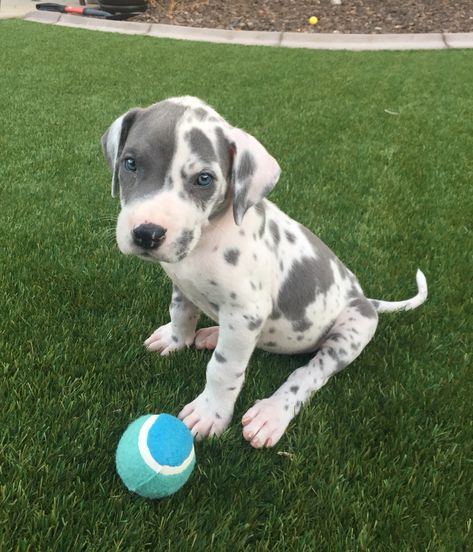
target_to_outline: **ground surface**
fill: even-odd
[[[421,52],[335,52],[208,44],[97,32],[12,20],[0,21],[1,119],[0,229],[0,551],[29,552],[177,552],[235,550],[239,552],[454,552],[472,549],[473,425],[471,251],[472,234],[473,50]],[[131,495],[118,480],[113,460],[118,441],[127,424],[145,412],[177,412],[203,389],[208,352],[191,349],[163,358],[147,352],[141,343],[158,326],[167,322],[171,285],[159,267],[119,254],[113,234],[119,202],[110,197],[111,175],[101,154],[100,137],[113,120],[131,107],[182,94],[195,94],[216,107],[228,120],[254,133],[280,162],[283,176],[269,198],[320,236],[358,276],[368,296],[399,300],[415,293],[415,268],[424,270],[430,287],[429,299],[419,310],[382,316],[376,335],[359,359],[324,386],[298,416],[274,450],[254,451],[242,437],[241,417],[256,399],[268,395],[308,358],[254,352],[232,425],[221,438],[196,443],[197,465],[187,485],[172,498],[153,502]]]
[[[473,31],[473,0],[341,0],[341,5],[333,5],[331,0],[238,0],[231,1],[214,0],[149,0],[148,12],[134,19],[160,23],[202,27],[247,30],[286,31],[329,33],[335,32],[349,33],[469,32]],[[314,28],[306,21],[313,15],[318,16],[319,22]]]

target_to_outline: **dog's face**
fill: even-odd
[[[243,131],[232,127],[210,107],[196,98],[182,97],[163,101],[144,109],[132,109],[114,122],[102,138],[103,151],[112,171],[112,195],[120,194],[122,208],[117,223],[117,242],[122,253],[137,255],[145,259],[173,263],[181,260],[198,245],[203,229],[232,207],[236,224],[240,224],[247,209],[258,202],[273,188],[279,177],[279,165],[256,139]]]

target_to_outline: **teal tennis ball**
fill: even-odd
[[[116,453],[116,466],[118,474],[128,489],[146,498],[159,498],[173,494],[186,483],[195,465],[195,455],[192,435],[186,426],[177,418],[168,414],[142,416],[130,424],[123,434],[119,442]]]

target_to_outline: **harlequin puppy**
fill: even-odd
[[[159,102],[145,109],[132,109],[117,119],[102,138],[104,153],[113,174],[112,195],[120,194],[121,206],[116,232],[118,246],[123,253],[159,263],[173,282],[170,322],[157,329],[145,343],[148,349],[165,355],[191,345],[214,350],[207,367],[206,383],[202,393],[182,410],[179,416],[195,436],[220,435],[229,425],[251,355],[256,347],[272,352],[290,354],[313,352],[312,360],[291,374],[288,380],[268,398],[258,401],[243,417],[243,436],[255,447],[269,447],[278,442],[290,422],[305,402],[333,376],[356,358],[374,335],[380,312],[414,309],[427,298],[426,280],[421,271],[417,272],[418,294],[411,299],[396,303],[366,299],[357,280],[328,247],[306,228],[290,218],[265,198],[279,180],[280,166],[258,140],[228,123],[213,109],[197,98],[179,97]],[[201,311],[217,322],[218,326],[196,331],[196,325]]]

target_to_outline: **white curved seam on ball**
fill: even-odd
[[[192,462],[195,456],[194,445],[192,448],[187,458],[178,466],[168,466],[159,464],[153,457],[147,444],[149,431],[160,415],[151,415],[144,423],[140,430],[138,438],[138,445],[141,456],[147,465],[156,473],[163,473],[163,475],[171,475],[180,473],[186,469]]]
[[[158,419],[159,415],[151,415],[144,423],[141,428],[139,432],[138,441],[138,445],[140,453],[142,457],[145,462],[151,469],[157,473],[161,472],[163,468],[152,456],[147,443],[148,435],[151,428],[157,419]]]

